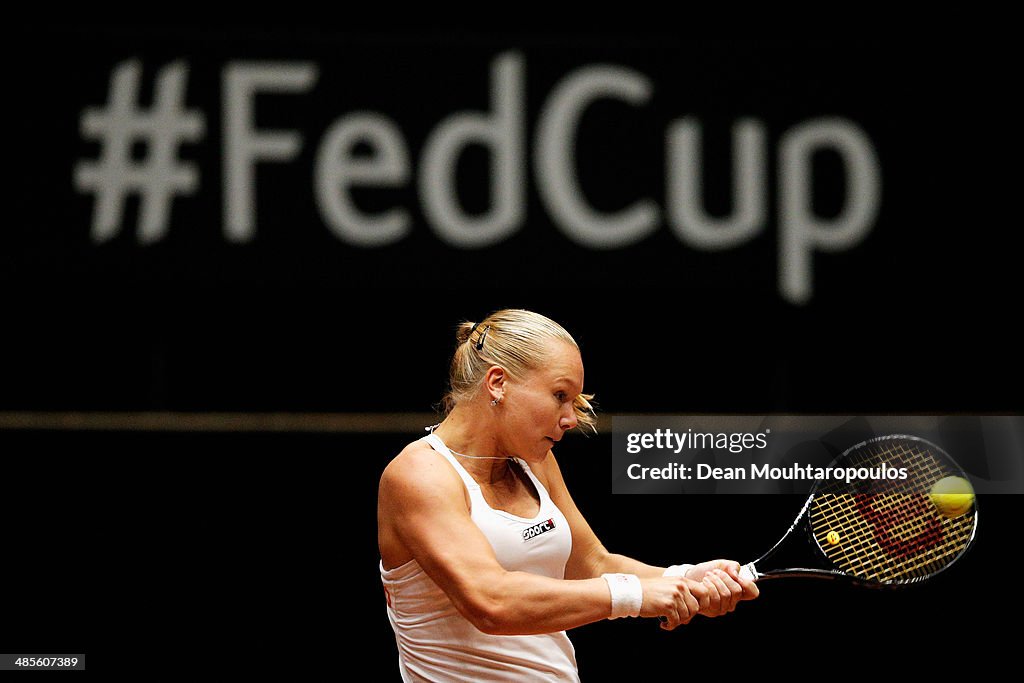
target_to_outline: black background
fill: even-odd
[[[552,316],[576,336],[601,412],[925,414],[1020,412],[1019,270],[1015,267],[1013,188],[1004,163],[1012,158],[1004,48],[997,41],[966,53],[952,42],[837,42],[693,41],[660,31],[471,32],[439,29],[365,33],[330,28],[34,27],[45,54],[18,72],[10,89],[31,110],[12,143],[18,165],[0,275],[9,303],[3,326],[4,366],[0,410],[426,412],[441,397],[456,324],[503,307],[526,307]],[[412,434],[209,434],[18,431],[0,431],[6,473],[0,507],[8,534],[0,565],[7,588],[0,650],[87,650],[91,668],[117,668],[120,656],[178,667],[200,658],[221,667],[326,673],[368,660],[382,679],[397,678],[397,660],[376,567],[375,504],[378,475]],[[571,244],[555,230],[530,186],[527,224],[510,241],[489,249],[454,253],[435,239],[418,211],[414,187],[362,198],[368,209],[402,205],[414,214],[413,236],[395,247],[366,253],[338,243],[320,222],[310,190],[314,145],[329,122],[352,110],[380,110],[401,125],[414,160],[432,126],[455,110],[486,108],[489,60],[507,48],[526,57],[528,133],[552,84],[578,66],[599,62],[626,65],[653,79],[655,96],[646,108],[599,104],[580,137],[581,177],[597,207],[614,211],[645,195],[664,203],[663,138],[667,122],[689,113],[705,122],[709,209],[728,211],[729,126],[739,116],[756,116],[769,128],[769,222],[760,237],[737,249],[711,255],[681,246],[663,225],[648,241],[618,252],[596,253]],[[995,624],[1021,606],[1008,565],[1018,498],[992,495],[980,500],[980,537],[970,554],[929,586],[892,592],[797,581],[764,584],[762,598],[727,618],[698,621],[671,634],[639,619],[597,623],[572,632],[584,681],[640,672],[646,675],[749,674],[786,666],[872,671],[886,661],[891,670],[939,673],[951,662],[1009,663],[1008,633]],[[160,65],[182,57],[190,62],[189,103],[207,112],[207,142],[183,152],[201,166],[201,193],[175,201],[169,237],[151,248],[134,244],[132,208],[119,238],[97,247],[88,240],[92,200],[73,191],[70,169],[98,149],[77,137],[78,114],[105,101],[111,67],[132,56],[145,62],[144,93]],[[780,134],[808,117],[847,116],[868,132],[882,163],[883,207],[865,242],[843,254],[815,255],[815,295],[805,307],[788,304],[777,294],[774,158]],[[610,435],[566,440],[556,453],[577,503],[608,548],[654,563],[754,558],[774,542],[801,504],[787,496],[611,496],[608,474]],[[321,66],[320,84],[290,106],[260,109],[260,126],[300,128],[308,143],[295,163],[260,167],[258,240],[229,246],[220,234],[218,70],[234,59],[314,60]],[[486,207],[484,155],[470,152],[460,177],[467,206]],[[840,207],[836,168],[824,157],[816,200],[825,214]]]

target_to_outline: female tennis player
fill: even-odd
[[[593,428],[592,395],[583,394],[584,369],[576,342],[559,324],[535,312],[503,309],[478,323],[463,323],[458,330],[443,421],[396,456],[385,469],[380,482],[378,502],[378,536],[388,615],[396,636],[401,674],[405,681],[579,680],[574,650],[565,630],[603,619],[640,616],[662,618],[662,628],[671,630],[700,614],[714,617],[733,611],[739,601],[756,598],[758,587],[739,575],[739,563],[723,560],[658,568],[606,550],[573,502],[551,450],[570,429]]]

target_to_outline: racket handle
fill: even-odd
[[[755,581],[761,576],[757,570],[754,561],[745,565],[742,565],[739,572],[739,577],[754,581]],[[660,622],[664,623],[668,621],[666,617],[660,615],[658,618]]]
[[[756,582],[760,575],[755,566],[756,563],[752,562],[745,565],[741,566],[739,573],[740,577]]]

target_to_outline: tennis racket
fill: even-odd
[[[913,436],[893,435],[867,440],[848,449],[831,464],[830,468],[906,468],[906,479],[883,479],[875,478],[818,480],[792,525],[785,534],[765,555],[741,567],[740,575],[756,581],[796,577],[845,580],[857,585],[894,587],[917,583],[934,577],[963,556],[976,536],[978,513],[975,497],[932,497],[948,482],[938,483],[949,477],[959,477],[969,486],[966,474],[946,453],[933,444]]]

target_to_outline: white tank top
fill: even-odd
[[[579,681],[574,649],[564,630],[548,634],[503,636],[486,634],[478,630],[456,610],[448,597],[414,560],[399,566],[386,571],[380,563],[381,576],[387,599],[387,613],[395,634],[399,655],[399,667],[403,681]],[[489,541],[499,562],[506,570],[529,572],[563,580],[565,565],[571,551],[571,533],[566,519],[524,461],[516,459],[533,483],[540,498],[540,509],[534,517],[528,519],[490,508],[484,499],[479,486],[435,434],[422,438],[448,460],[461,477],[469,493],[472,519]]]

